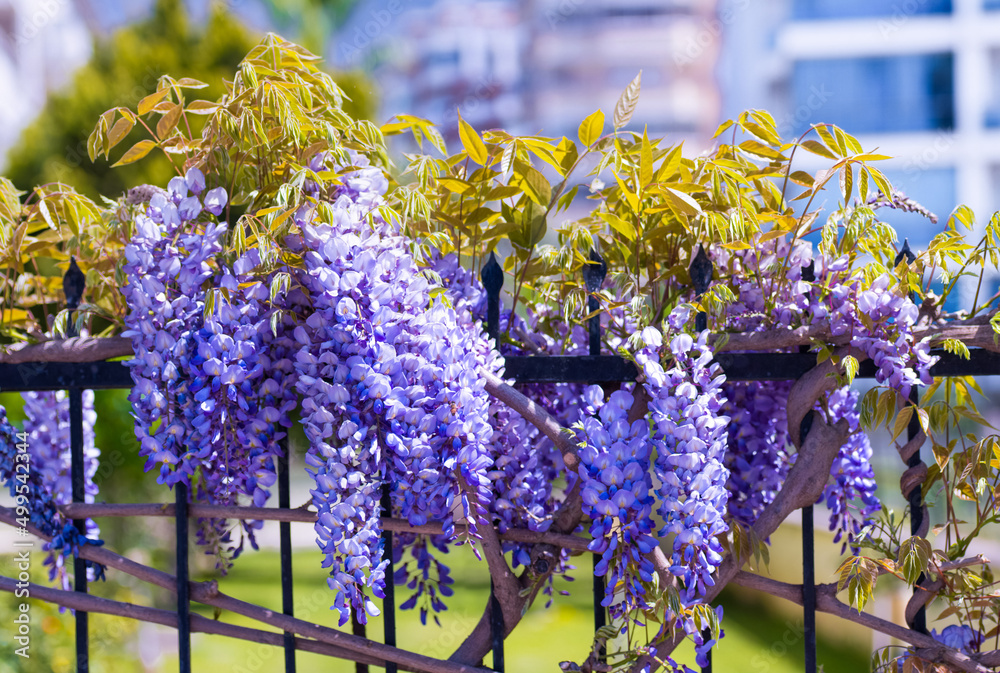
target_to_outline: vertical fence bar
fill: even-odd
[[[386,645],[396,646],[396,637],[393,548],[393,535],[391,531],[383,530],[382,536],[383,542],[383,557],[387,562],[385,574],[385,582],[383,608],[384,641]],[[391,488],[389,483],[385,482],[382,486],[381,493],[381,506],[384,517],[392,517],[391,496]],[[386,673],[397,673],[397,664],[393,662],[386,662],[385,667]]]
[[[178,624],[178,656],[180,673],[191,673],[190,615],[188,537],[189,524],[188,517],[188,485],[179,481],[175,486],[176,577]]]
[[[922,486],[918,484],[907,494],[910,510],[911,535],[918,535],[924,523],[924,509],[922,499]],[[928,633],[926,621],[926,608],[921,606],[915,614],[912,623],[908,625],[914,630],[924,634]],[[907,430],[908,441],[914,439],[921,431],[918,417],[915,412],[911,417]],[[919,447],[909,458],[907,462],[907,467],[912,468],[922,464]],[[915,406],[919,401],[919,392],[915,385],[911,390],[909,399]],[[918,588],[925,578],[924,573],[920,573],[913,593],[923,590]]]
[[[81,503],[85,501],[85,473],[83,449],[83,419],[82,388],[71,388],[67,391],[69,406],[71,474],[71,498],[73,503]],[[77,336],[75,321],[75,312],[81,302],[85,287],[85,276],[75,261],[75,257],[71,257],[68,269],[63,278],[63,286],[68,313],[65,331],[67,337]],[[79,610],[75,614],[75,636],[77,667],[78,673],[89,673],[89,622],[87,613]],[[88,589],[86,560],[74,555],[73,565],[74,573],[74,590],[86,594]],[[72,523],[81,536],[86,536],[85,519],[74,519]]]
[[[709,288],[714,271],[714,267],[703,246],[699,246],[698,252],[693,257],[689,269],[689,274],[696,297],[701,297]],[[696,315],[695,322],[695,330],[699,333],[707,329],[707,313],[700,310]],[[712,673],[713,652],[710,648],[705,654],[706,664],[700,668],[703,673]],[[704,642],[708,642],[711,638],[711,629],[704,629],[701,634]]]
[[[813,505],[801,509],[802,523],[802,555],[804,632],[805,673],[816,673],[817,669],[815,568],[814,553],[814,514]]]
[[[924,520],[924,511],[922,499],[922,486],[918,484],[908,493],[904,494],[908,501],[910,510],[911,530],[911,535],[917,535],[923,526]],[[896,268],[905,260],[907,264],[912,264],[916,258],[909,245],[908,240],[904,238],[904,241],[893,263]],[[926,617],[926,609],[922,606],[914,616],[913,622],[909,624],[910,628],[921,633],[927,634]],[[911,417],[907,430],[908,441],[914,439],[921,431],[918,416],[914,413]],[[919,466],[922,462],[919,448],[907,459],[907,469]],[[913,405],[917,405],[919,401],[919,391],[915,385],[910,392],[909,400]],[[925,575],[921,572],[913,592],[921,591],[918,587],[923,582]]]
[[[291,534],[291,522],[279,522],[280,548],[280,563],[282,595],[282,613],[289,616],[294,616],[294,603]],[[289,444],[287,436],[281,442],[282,455],[278,458],[278,487],[279,507],[286,510],[290,508]],[[286,631],[283,636],[284,660],[286,673],[296,673],[296,660],[294,634]]]
[[[83,447],[83,421],[82,388],[69,388],[68,393],[69,404],[72,502],[81,503],[85,501],[85,477]],[[75,640],[78,673],[89,673],[89,627],[88,613],[78,610],[75,614]],[[87,569],[86,560],[75,555],[73,560],[74,578],[74,590],[83,593],[88,591]],[[73,524],[81,536],[86,535],[85,519],[75,519]]]
[[[487,294],[487,333],[494,341],[494,347],[499,350],[499,327],[500,307],[499,296],[503,283],[503,272],[496,258],[495,253],[491,251],[489,258],[482,268],[480,277]],[[493,670],[502,673],[504,666],[503,642],[504,638],[504,626],[501,608],[495,594],[493,581],[491,576],[489,604],[490,608],[490,621],[493,657]]]
[[[586,288],[589,294],[588,301],[588,313],[594,313],[600,308],[598,299],[592,294],[599,291],[607,272],[607,265],[605,261],[593,248],[590,253],[591,264],[584,265],[582,272]],[[597,574],[596,570],[600,559],[598,555],[592,554],[593,571],[592,576],[593,605],[595,632],[607,624],[606,613],[603,603],[606,591],[604,577]],[[588,322],[589,352],[591,356],[600,355],[601,347],[601,328],[599,315],[593,315]],[[599,660],[604,661],[606,657],[606,648],[602,647],[598,654]]]
[[[803,614],[805,673],[815,673],[817,669],[816,610],[814,534],[814,510],[812,504],[801,511],[802,520]],[[815,282],[815,262],[811,261],[809,265],[801,267],[801,279],[807,282]],[[804,442],[812,423],[813,415],[808,413],[800,427],[800,440]],[[809,346],[800,346],[799,352],[809,352]]]

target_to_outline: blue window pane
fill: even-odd
[[[792,76],[792,116],[799,134],[808,128],[810,123],[825,122],[836,124],[850,133],[900,132],[951,129],[954,124],[954,79],[952,54],[945,54],[796,61]]]
[[[952,0],[795,0],[793,6],[793,18],[798,19],[833,19],[881,16],[890,17],[898,15],[905,17],[913,15],[950,13],[952,9]],[[985,0],[988,6],[992,4],[1000,7],[1000,0]]]

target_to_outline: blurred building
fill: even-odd
[[[457,111],[477,128],[502,127],[516,133],[539,133],[550,136],[574,135],[581,120],[600,106],[609,117],[620,94],[641,69],[642,93],[631,128],[648,125],[652,134],[679,134],[686,139],[707,138],[719,117],[721,98],[714,74],[718,43],[714,38],[716,0],[477,0],[416,0],[375,0],[358,2],[329,53],[340,66],[369,68],[380,88],[384,118],[403,111],[439,122],[446,136],[456,137]]]
[[[981,227],[1000,204],[1000,0],[779,0],[762,4],[745,0],[721,0],[721,9],[733,17],[724,34],[719,72],[720,85],[724,93],[723,114],[729,117],[750,106],[772,110],[787,135],[799,135],[813,122],[833,122],[859,138],[863,146],[896,158],[884,164],[892,181],[944,219],[958,203],[972,207]],[[915,215],[895,216],[894,224],[920,246],[942,228]]]

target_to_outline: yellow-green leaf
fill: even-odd
[[[218,103],[204,100],[196,100],[187,105],[186,111],[189,113],[201,115],[205,115],[213,113],[221,107]]]
[[[461,179],[450,177],[439,177],[437,180],[440,185],[449,191],[458,194],[463,194],[471,191],[474,187],[469,183]]]
[[[805,149],[824,158],[835,159],[836,157],[833,153],[822,144],[817,141],[809,139],[802,142],[801,146]]]
[[[185,77],[176,81],[176,86],[185,88],[198,89],[207,87],[208,84],[192,78]]]
[[[604,119],[604,112],[599,109],[590,115],[580,124],[579,131],[579,137],[584,146],[588,147],[598,140],[603,135]]]
[[[519,187],[538,205],[547,207],[551,198],[551,187],[545,177],[537,169],[522,161],[515,159],[513,163],[513,173],[509,182]]]
[[[680,191],[670,188],[664,188],[662,193],[666,197],[672,208],[678,212],[691,216],[697,215],[702,212],[701,206],[690,196]]]
[[[134,145],[124,154],[120,160],[112,165],[115,167],[129,164],[139,160],[146,156],[156,145],[154,141],[146,139],[140,141]]]
[[[175,128],[180,118],[183,108],[179,103],[173,105],[161,118],[158,122],[156,128],[157,136],[162,139],[169,135]]]
[[[631,242],[635,241],[637,234],[635,227],[632,223],[625,220],[610,212],[599,212],[598,216],[612,227],[616,231],[621,234]]]
[[[141,99],[137,107],[138,115],[144,115],[150,111],[169,93],[169,89],[165,88],[155,92]]]
[[[115,147],[131,130],[134,126],[134,122],[124,117],[117,121],[109,133],[108,140],[109,149]]]
[[[482,140],[473,127],[466,122],[459,113],[459,133],[462,144],[471,159],[476,162],[485,166],[488,159],[488,152]]]
[[[852,383],[859,370],[859,362],[853,355],[848,355],[843,358],[842,362],[847,378],[848,383]]]
[[[640,159],[640,187],[644,188],[652,182],[653,170],[652,150],[648,137],[646,128],[644,130],[641,144]]]

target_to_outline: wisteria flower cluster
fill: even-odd
[[[650,608],[644,584],[652,584],[655,567],[649,555],[659,544],[654,536],[652,516],[654,501],[650,466],[652,446],[648,423],[643,417],[630,423],[628,417],[634,402],[633,396],[625,390],[615,391],[605,403],[603,389],[593,385],[585,391],[589,414],[582,421],[578,430],[581,439],[579,475],[582,481],[582,495],[585,511],[591,520],[590,531],[593,538],[589,549],[603,555],[594,572],[606,576],[607,593],[603,602],[614,618],[622,618]]]
[[[692,602],[704,595],[707,587],[714,585],[712,574],[721,562],[723,551],[719,537],[729,529],[725,519],[728,493],[725,487],[730,475],[724,464],[726,447],[728,418],[723,413],[724,399],[722,387],[725,378],[707,343],[707,332],[703,332],[696,340],[686,333],[675,334],[669,344],[669,356],[673,363],[665,369],[660,363],[660,350],[664,344],[662,334],[653,328],[646,328],[641,335],[646,347],[635,355],[644,379],[643,386],[651,399],[649,406],[656,455],[654,470],[660,483],[658,512],[665,524],[660,535],[674,535],[671,571],[681,581],[683,598]],[[674,313],[670,320],[677,325],[683,320],[683,315]]]
[[[478,526],[487,524],[492,495],[488,471],[492,468],[490,404],[476,369],[498,370],[501,362],[480,331],[466,329],[453,308],[429,298],[430,285],[417,266],[395,222],[384,220],[378,209],[387,183],[380,169],[366,166],[366,158],[352,155],[351,164],[359,169],[347,172],[324,210],[305,205],[295,216],[303,236],[291,246],[302,251],[304,269],[297,278],[310,297],[310,315],[295,329],[297,390],[302,400],[302,421],[311,446],[306,461],[317,483],[312,499],[319,512],[316,530],[332,576],[328,580],[343,624],[353,611],[361,621],[379,612],[365,590],[382,597],[385,563],[380,537],[379,502],[384,482],[391,484],[393,510],[416,526],[433,520],[443,522],[445,537],[454,538],[456,523],[466,524],[473,537]]]
[[[134,384],[131,395],[141,455],[147,456],[147,469],[160,465],[160,482],[170,485],[183,481],[192,487],[190,499],[216,504],[231,504],[242,494],[257,506],[263,506],[276,479],[275,469],[294,396],[289,344],[265,349],[278,338],[270,330],[269,292],[263,280],[248,277],[259,262],[259,252],[251,249],[228,269],[216,260],[226,226],[216,220],[228,201],[224,188],[205,189],[204,175],[194,167],[183,177],[173,177],[166,191],[152,189],[148,205],[134,217],[134,236],[125,250],[126,296],[130,309],[126,322],[136,355],[130,363]],[[228,553],[238,557],[244,541],[231,548],[231,532],[224,520],[200,520],[199,540],[216,552],[224,570]],[[259,522],[243,521],[242,526],[252,546]],[[209,288],[220,288],[209,304]]]

